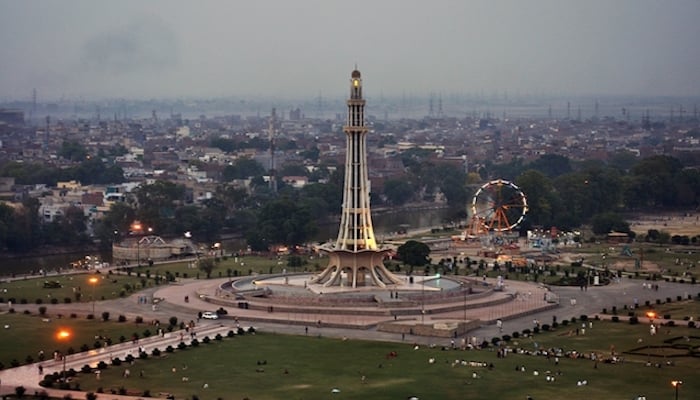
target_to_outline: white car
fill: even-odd
[[[202,313],[202,318],[207,319],[218,319],[219,317],[217,313],[208,311]]]

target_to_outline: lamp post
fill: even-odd
[[[89,278],[88,281],[91,284],[92,288],[92,313],[94,316],[95,312],[95,287],[99,280],[98,278],[93,276],[94,277]]]
[[[143,233],[143,226],[140,221],[136,220],[134,221],[133,221],[130,227],[131,231],[130,233],[136,236],[137,240],[137,266],[140,266],[140,242],[141,236]]]
[[[462,284],[463,293],[464,299],[464,305],[463,303],[464,308],[463,309],[464,313],[463,318],[466,324],[467,316],[467,294],[468,290],[465,286],[463,282]]]
[[[421,282],[421,325],[425,324],[424,323],[424,319],[425,311],[424,303],[425,277],[425,273]]]
[[[72,335],[71,331],[65,328],[60,328],[56,335],[57,340],[61,342],[66,342],[70,339]],[[63,360],[62,377],[64,383],[67,377],[66,376],[66,355],[68,354],[60,353]]]
[[[670,382],[675,389],[675,400],[678,400],[679,388],[683,383],[682,381],[678,380],[674,380]]]
[[[140,238],[138,238],[137,241],[137,267],[140,267]]]

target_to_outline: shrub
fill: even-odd
[[[127,319],[126,318],[124,315],[119,315],[118,320],[118,322],[126,322]]]
[[[142,359],[146,359],[148,358],[148,354],[144,351],[139,353],[139,358]]]
[[[546,332],[550,330],[550,325],[546,324],[543,324],[541,327],[542,331]],[[556,324],[555,322],[553,325]]]
[[[135,324],[136,322],[138,324],[143,323],[143,318],[144,317],[139,316],[135,317]]]
[[[102,320],[106,322],[107,321],[108,321],[110,317],[110,313],[106,311],[101,314],[102,318]]]
[[[80,350],[81,352],[85,352],[89,350],[90,349],[88,345],[87,344],[83,344],[82,346],[81,344]]]
[[[516,331],[512,333],[512,337],[515,339],[518,339],[520,335],[520,333]]]
[[[493,337],[491,341],[491,342],[494,346],[498,345],[498,344],[501,340],[501,338],[497,337]]]
[[[156,356],[160,356],[161,352],[158,348],[154,348],[152,351],[152,355],[158,357]]]
[[[511,338],[511,336],[509,335],[503,335],[502,337],[503,341],[508,342],[510,342]]]
[[[184,342],[180,342],[178,345],[178,349],[183,350],[184,350],[188,347],[187,346]]]
[[[629,323],[632,325],[634,325],[638,323],[638,318],[635,316],[633,316],[629,318]]]
[[[217,333],[215,337],[213,338],[218,341],[222,340],[222,338],[221,334],[219,334]]]
[[[32,314],[31,313],[29,310],[25,310],[24,309],[23,314],[28,315]]]
[[[664,314],[663,317],[663,319],[668,320],[672,317],[671,316],[670,314]]]
[[[86,318],[89,320],[90,320],[94,319],[94,315],[92,314],[87,314]]]
[[[688,327],[691,328],[695,328],[696,326],[696,325],[695,321],[689,321],[688,323]]]
[[[113,358],[111,362],[112,362],[112,365],[116,366],[120,366],[122,362],[118,357],[114,358]]]
[[[174,350],[174,348],[170,345],[167,346],[165,351],[168,353],[172,353]]]
[[[617,316],[613,316],[611,320],[613,322],[619,322],[619,317]]]
[[[675,326],[675,321],[671,320],[670,320],[664,325],[671,327]]]
[[[588,316],[586,315],[581,315],[580,318],[581,321],[586,321],[588,320]]]
[[[47,308],[46,306],[40,306],[38,309],[39,314],[43,316],[44,315],[46,314]]]
[[[56,298],[51,298],[50,303],[53,304],[58,304],[58,299]]]
[[[199,345],[199,341],[197,339],[193,339],[191,342],[191,346],[193,347],[197,347]]]
[[[85,396],[86,400],[97,400],[98,396],[95,393],[91,392],[87,392]]]
[[[87,364],[86,364],[81,368],[81,372],[86,374],[91,372],[92,370],[92,368]]]
[[[233,330],[229,330],[227,333],[227,337],[232,338],[236,335],[235,334]]]

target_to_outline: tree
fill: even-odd
[[[397,257],[405,263],[411,266],[422,266],[428,264],[428,257],[430,253],[430,247],[424,243],[413,240],[409,240],[397,248]]]
[[[516,179],[516,183],[525,195],[530,206],[527,218],[532,224],[548,227],[552,226],[555,216],[559,210],[560,200],[552,186],[551,180],[539,171],[531,170],[526,171]]]
[[[226,166],[223,171],[223,176],[226,181],[230,181],[236,179],[247,179],[251,177],[264,175],[266,169],[259,163],[253,159],[249,158],[240,158],[231,165]]]
[[[606,212],[594,216],[592,220],[592,229],[594,234],[601,235],[609,233],[614,231],[619,232],[629,233],[630,229],[629,224],[618,214],[611,212]]]
[[[528,168],[537,170],[550,178],[554,178],[571,172],[572,170],[569,159],[567,157],[555,154],[545,154],[528,165]]]
[[[63,141],[61,147],[58,152],[59,156],[65,159],[73,161],[81,161],[85,160],[88,154],[84,146],[82,146],[79,142],[75,141]]]
[[[385,181],[384,188],[384,194],[387,198],[390,204],[397,206],[401,206],[411,199],[414,192],[413,187],[404,179],[389,179]]]
[[[198,259],[197,265],[198,269],[205,273],[207,278],[210,278],[212,272],[216,266],[216,263],[213,257],[202,257]]]

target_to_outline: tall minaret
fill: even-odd
[[[348,112],[347,122],[343,130],[346,135],[346,152],[345,175],[341,221],[337,240],[334,246],[323,248],[329,254],[329,263],[325,270],[311,279],[309,283],[327,286],[338,286],[352,288],[364,286],[376,286],[384,288],[394,288],[403,284],[403,280],[387,270],[382,262],[389,250],[378,248],[373,229],[370,208],[370,183],[368,175],[366,138],[368,131],[364,121],[364,111],[365,101],[362,96],[362,85],[361,74],[357,69],[351,73],[350,86],[350,97],[347,101]]]
[[[347,123],[343,129],[346,136],[346,149],[345,176],[341,221],[336,245],[336,249],[355,251],[368,249],[373,250],[377,248],[372,223],[370,209],[370,182],[368,177],[366,136],[368,131],[364,121],[364,113],[365,101],[362,96],[362,84],[361,75],[358,70],[354,70],[351,75],[350,97],[347,101]]]

